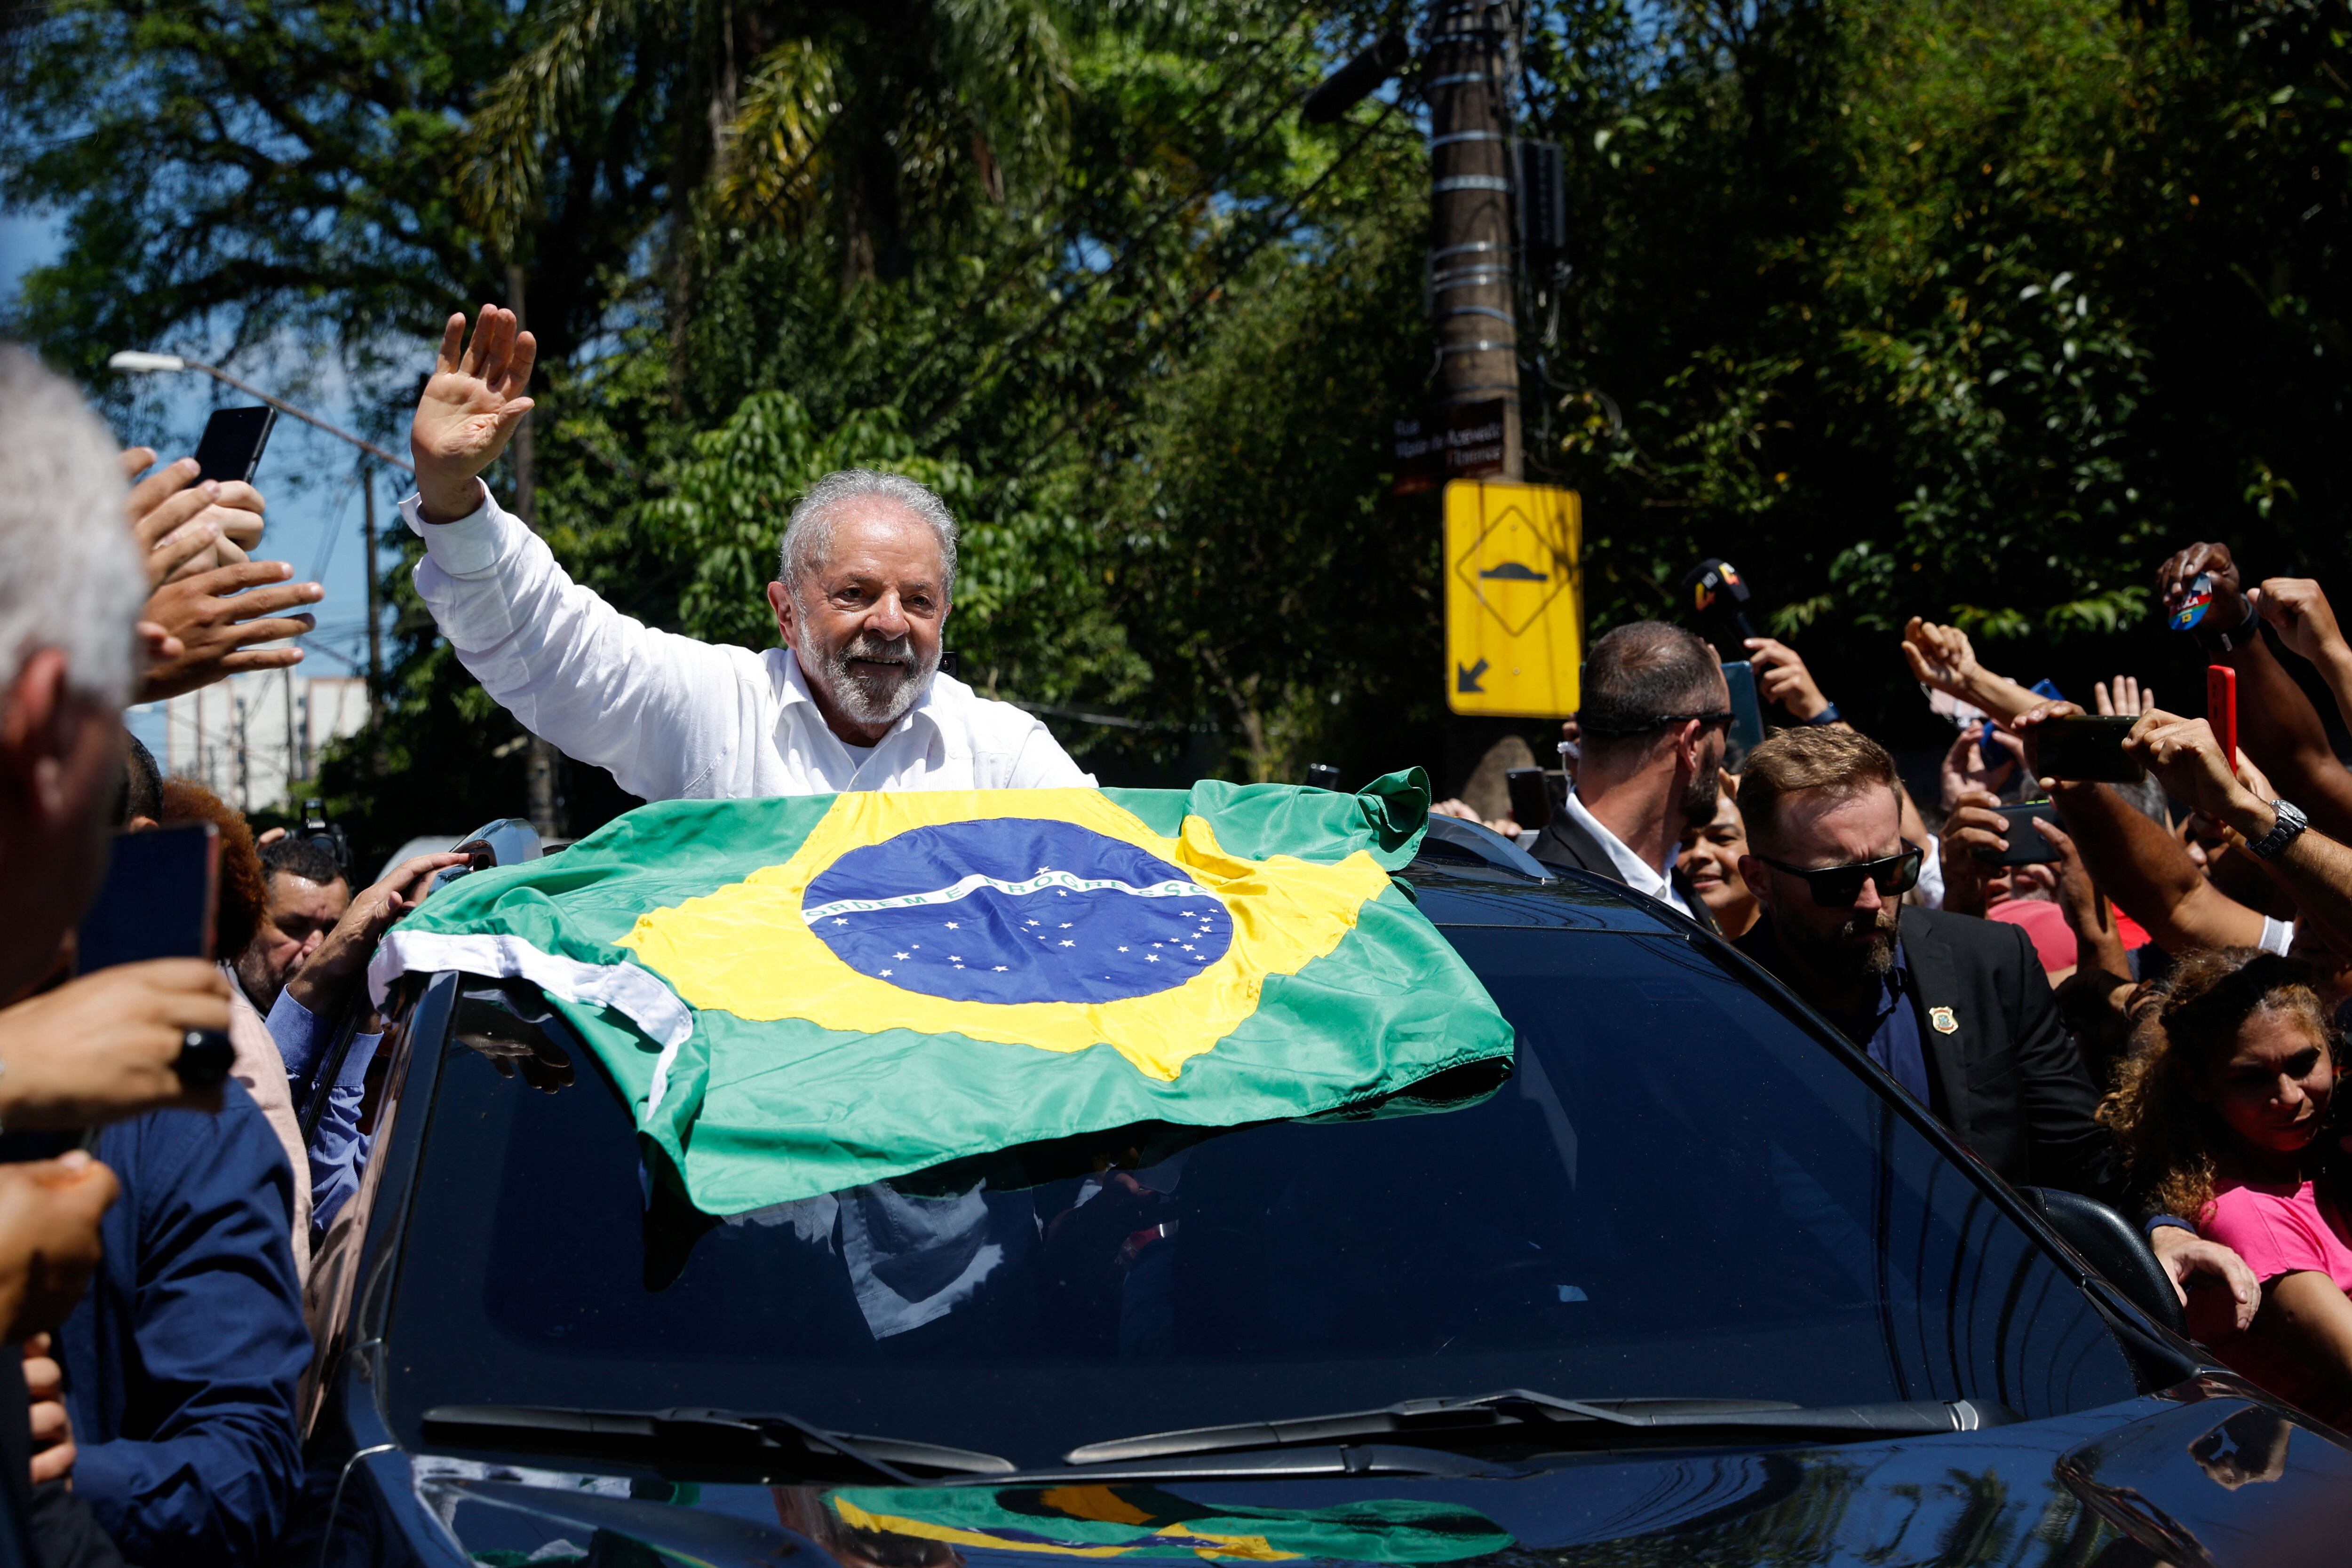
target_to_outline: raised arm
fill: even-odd
[[[2219,744],[2207,722],[2156,713],[2145,716],[2127,743],[2174,796],[2188,800],[2252,844],[2261,842],[2279,822],[2273,795],[2258,771],[2249,766],[2234,771],[2221,758]],[[2304,918],[2311,922],[2338,951],[2352,956],[2352,850],[2313,827],[2259,862],[2293,896]]]
[[[1907,622],[1902,649],[1916,680],[1976,707],[2003,726],[2041,704],[2043,698],[2015,681],[1986,670],[1977,659],[1967,633],[1957,627],[1929,623],[1916,616]]]
[[[2223,894],[2205,878],[2173,835],[2104,785],[2043,779],[2088,874],[2168,952],[2179,953],[2195,946],[2257,946],[2263,933],[2263,915]],[[2036,767],[2034,730],[2045,719],[2081,712],[2075,704],[2047,704],[2019,718],[2019,727]],[[2173,716],[2154,713],[2149,719],[2170,719]]]
[[[410,434],[421,517],[429,524],[451,524],[476,512],[487,497],[478,477],[499,457],[534,404],[525,394],[535,362],[536,342],[530,332],[519,330],[515,313],[487,304],[481,308],[470,342],[462,312],[447,319],[433,371],[422,392]]]
[[[2263,620],[2270,624],[2290,649],[2312,664],[2326,682],[2347,725],[2352,727],[2352,644],[2348,646],[2323,590],[2313,579],[2270,579],[2247,592],[2247,600]]]
[[[2200,574],[2211,574],[2211,603],[2198,631],[2210,662],[2227,664],[2237,672],[2238,738],[2241,748],[2323,830],[2338,839],[2352,840],[2352,776],[2334,756],[2319,715],[2295,681],[2265,645],[2252,604],[2242,591],[2238,570],[2226,545],[2200,542],[2170,558],[2158,570],[2158,588],[2168,610],[2177,607]],[[2210,640],[2227,636],[2232,646],[2221,651]]]
[[[532,405],[523,395],[534,355],[530,334],[515,332],[513,314],[486,306],[467,345],[463,316],[451,317],[411,431],[419,489],[402,509],[428,549],[414,578],[421,597],[462,664],[522,726],[579,760],[608,768],[624,789],[651,800],[692,795],[739,743],[760,730],[757,687],[767,679],[754,656],[646,627],[568,578],[543,540],[499,507],[479,478]]]

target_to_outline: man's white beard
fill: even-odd
[[[861,725],[890,725],[905,715],[926,692],[938,667],[937,651],[918,661],[910,637],[888,641],[863,632],[820,662],[824,668],[816,677],[835,706],[851,720]],[[911,667],[902,679],[874,678],[859,674],[853,659],[900,659]]]

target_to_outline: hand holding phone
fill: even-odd
[[[208,419],[195,455],[200,480],[251,483],[278,416],[275,408],[261,406],[216,409]]]
[[[1994,864],[2016,865],[2056,862],[2061,857],[2055,846],[2032,825],[2036,821],[2045,821],[2063,829],[2054,805],[2047,800],[1991,808],[2005,821],[2001,832],[2009,846],[2006,851],[1979,856]]]
[[[211,823],[197,823],[116,835],[101,891],[76,934],[76,967],[83,976],[142,961],[171,957],[210,959],[213,956],[219,867],[219,834]],[[172,1062],[181,1088],[194,1092],[215,1089],[226,1075],[234,1057],[224,1017],[216,1026],[207,1021],[187,1025]]]
[[[173,958],[121,965],[79,977],[0,1011],[0,1123],[12,1130],[75,1129],[117,1121],[170,1105],[215,1108],[219,1077],[183,1071],[194,1035],[200,1040],[193,1053],[198,1062],[217,1057],[226,1071],[231,1005],[228,983],[216,966],[200,959]]]
[[[2137,783],[2146,776],[2143,768],[2122,747],[2138,719],[2129,715],[2105,716],[2074,714],[2047,717],[2032,727],[2036,776],[2065,782]]]

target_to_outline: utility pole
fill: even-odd
[[[361,472],[363,498],[362,532],[364,596],[367,628],[367,680],[370,725],[381,725],[381,693],[383,677],[381,619],[379,601],[376,502],[372,472],[362,461]]]
[[[531,733],[527,756],[527,807],[533,828],[544,840],[562,836],[556,790],[557,750],[549,740]],[[516,430],[509,449],[513,469],[515,513],[527,528],[536,531],[532,417],[527,413]],[[510,263],[507,269],[509,307],[516,314],[518,331],[527,327],[525,280],[521,267]]]
[[[367,637],[366,694],[372,778],[381,782],[389,770],[384,732],[385,705],[380,599],[377,514],[373,471],[362,459],[360,469],[362,493],[362,562]]]
[[[1434,0],[1424,91],[1431,116],[1433,244],[1428,264],[1437,340],[1439,397],[1447,409],[1499,400],[1504,413],[1503,479],[1524,476],[1511,247],[1512,141],[1505,48],[1510,15],[1506,0]]]

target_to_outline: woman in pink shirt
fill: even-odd
[[[2191,1293],[2191,1327],[2230,1365],[2268,1391],[2342,1428],[2352,1422],[2352,1247],[2332,1190],[2315,1186],[2338,1069],[2336,1042],[2306,967],[2295,960],[2242,948],[2193,955],[2176,969],[2101,1115],[2117,1131],[2134,1186],[2168,1214],[2197,1217],[2201,1235],[2236,1249],[2263,1283],[2264,1297],[2250,1331],[2237,1333],[2227,1311],[2200,1312],[2203,1291]]]

